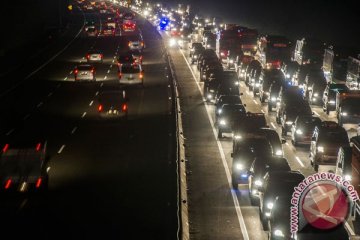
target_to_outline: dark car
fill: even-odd
[[[278,69],[262,69],[260,76],[260,77],[259,98],[262,103],[269,99],[269,91],[270,87],[272,84],[276,84],[283,85],[285,82],[285,78],[283,73]]]
[[[336,96],[338,92],[340,93],[349,91],[350,89],[345,85],[347,84],[339,83],[332,83],[327,85],[324,91],[322,101],[323,99],[323,109],[328,115],[330,112],[331,111],[335,111],[336,109]]]
[[[304,97],[308,99],[310,104],[317,104],[317,105],[321,104],[323,93],[327,85],[327,81],[322,71],[322,70],[318,71],[315,71],[315,73],[311,74],[311,72],[306,76],[304,88]]]
[[[138,64],[142,64],[143,60],[143,55],[141,50],[137,49],[132,49],[134,50],[129,50],[128,54],[129,52],[129,56],[130,54],[133,58],[135,63]]]
[[[286,81],[291,81],[294,75],[299,69],[300,65],[295,61],[290,61],[286,62],[283,62],[281,69],[285,76]]]
[[[258,72],[260,74],[262,67],[261,63],[257,60],[252,60],[248,65],[245,72],[244,80],[246,85],[250,85],[251,78],[253,77],[254,72]]]
[[[223,133],[232,133],[235,122],[241,119],[241,117],[245,116],[246,115],[246,111],[245,107],[241,104],[224,104],[221,109],[221,114],[217,115],[217,119],[216,120],[218,127],[218,138],[222,138],[223,137]]]
[[[305,178],[300,172],[296,171],[272,171],[266,173],[262,179],[263,183],[261,187],[258,188],[259,194],[259,201],[260,219],[264,230],[268,230],[268,220],[270,216],[272,208],[273,208],[275,200],[277,196],[291,196],[294,191],[294,187],[298,186]]]
[[[259,203],[258,187],[264,186],[263,185],[263,178],[267,172],[272,171],[291,171],[289,164],[287,159],[282,157],[281,158],[275,157],[259,157],[255,158],[250,168],[249,173],[248,181],[249,189],[250,200],[252,205],[258,205]]]
[[[255,135],[258,135],[256,132],[257,131],[262,128],[266,128],[268,127],[265,116],[263,113],[257,113],[247,112],[246,116],[239,120],[236,125],[234,129],[233,148],[234,149],[235,149],[238,142],[247,135],[250,134],[250,135],[254,135],[253,133],[255,132]]]
[[[271,146],[269,142],[266,138],[262,137],[255,136],[253,137],[247,137],[240,140],[237,145],[232,154],[233,161],[232,162],[232,185],[234,189],[237,189],[239,183],[247,183],[248,177],[248,172],[251,166],[251,165],[255,158],[263,158],[272,156],[272,150]]]
[[[292,205],[291,202],[292,195],[286,195],[284,196],[277,196],[274,201],[273,206],[273,207],[270,212],[269,221],[269,240],[288,239],[292,239],[291,236],[292,234],[290,228],[290,209]]]
[[[242,104],[241,98],[237,95],[222,95],[224,96],[220,96],[215,103],[215,115],[218,115],[222,113],[222,108],[224,104],[230,104],[228,105],[237,104]]]
[[[129,53],[125,53],[118,56],[117,60],[118,66],[121,65],[131,66],[131,65],[135,63],[135,59],[133,55],[132,54],[128,52]]]
[[[319,165],[331,165],[335,166],[339,149],[341,147],[346,147],[350,146],[348,136],[346,130],[333,121],[323,121],[321,125],[315,127],[312,137],[311,141],[310,150],[310,158],[311,164],[316,172],[318,170]]]
[[[126,96],[125,91],[103,91],[98,94],[98,103],[99,101],[98,109],[99,115],[102,117],[122,117],[127,118],[128,112],[128,100]]]
[[[225,79],[221,80],[220,84],[217,89],[215,93],[215,99],[214,97],[215,103],[219,97],[225,95],[235,95],[240,96],[240,94],[239,87],[230,79]]]
[[[298,116],[295,120],[291,127],[291,141],[294,146],[297,146],[301,144],[310,144],[311,142],[311,138],[314,130],[316,126],[319,126],[322,122],[320,118],[312,116]]]
[[[268,93],[269,91],[268,102],[268,112],[270,113],[274,108],[276,109],[279,100],[279,96],[281,88],[283,85],[277,82],[272,82],[269,88]]]
[[[198,46],[199,45],[195,45],[191,50],[192,50],[190,54],[191,63],[193,64],[197,62],[200,56],[205,49],[202,45]]]

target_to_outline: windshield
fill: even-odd
[[[269,47],[267,50],[266,59],[267,61],[284,60],[284,61],[290,59],[291,53],[291,51],[289,47]]]

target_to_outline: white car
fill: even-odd
[[[91,62],[98,62],[102,63],[103,61],[103,56],[102,52],[101,52],[97,50],[92,50],[87,53],[86,58],[88,63]]]
[[[122,64],[118,65],[118,72],[119,80],[120,84],[125,84],[130,85],[135,84],[139,84],[143,85],[144,83],[144,70],[142,70],[142,66],[139,64],[125,65]]]
[[[141,35],[130,35],[132,36],[127,36],[128,44],[128,46],[130,50],[143,50],[145,46],[143,39]]]
[[[96,81],[96,74],[95,67],[89,64],[81,64],[77,66],[76,66],[74,70],[73,71],[75,81],[87,80],[88,81]]]

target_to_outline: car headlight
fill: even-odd
[[[329,104],[335,104],[335,100],[331,100],[330,99]]]
[[[233,62],[235,61],[231,59],[229,62],[231,64],[235,63]]]
[[[260,180],[255,180],[254,184],[257,186],[262,186],[263,184],[264,183]]]
[[[266,206],[267,206],[267,208],[271,210],[272,209],[274,205],[273,206],[273,202],[268,202]]]
[[[218,114],[221,114],[222,113],[222,109],[218,109]]]
[[[317,148],[318,152],[324,152],[324,147],[322,146],[318,146]]]
[[[208,94],[207,97],[208,99],[212,99],[213,97],[213,95],[212,94]]]
[[[225,120],[221,119],[223,120],[220,120],[220,125],[221,125],[225,126],[227,124]]]
[[[291,121],[286,121],[286,125],[292,125],[293,122]]]
[[[312,96],[317,97],[320,95],[318,93],[313,93],[315,94]]]
[[[350,175],[345,175],[344,178],[346,181],[351,181],[352,180],[352,176]]]
[[[242,136],[240,135],[234,135],[234,139],[238,140],[242,138]]]
[[[282,156],[283,155],[283,151],[281,150],[276,150],[275,155],[278,156]]]
[[[225,55],[222,51],[220,54],[221,56],[225,56]]]
[[[303,131],[301,129],[297,129],[296,132],[296,134],[301,135],[303,134]]]
[[[342,112],[341,115],[343,116],[347,116],[348,115],[347,112]]]
[[[209,93],[214,93],[216,91],[212,89],[208,90],[211,92]]]
[[[280,237],[284,237],[284,235],[282,231],[278,229],[275,229],[274,234],[275,236]]]
[[[241,170],[244,169],[244,165],[239,163],[238,162],[235,166],[235,167],[237,170]]]
[[[260,85],[260,83],[256,83],[255,86],[255,87],[259,87]]]
[[[271,97],[271,101],[274,102],[276,102],[277,98],[276,100],[276,97]]]
[[[245,70],[243,69],[240,71],[243,73],[245,73]]]
[[[286,74],[286,78],[290,78],[291,77],[290,74]]]
[[[173,38],[172,37],[169,41],[169,46],[171,47],[176,45],[176,40]]]
[[[239,81],[235,81],[235,85],[239,85],[240,84]]]

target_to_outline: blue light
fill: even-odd
[[[164,17],[162,18],[161,18],[159,26],[161,30],[165,30],[167,26],[169,23],[169,19],[165,17]]]
[[[243,178],[247,178],[249,176],[246,174],[242,174],[241,177]]]

